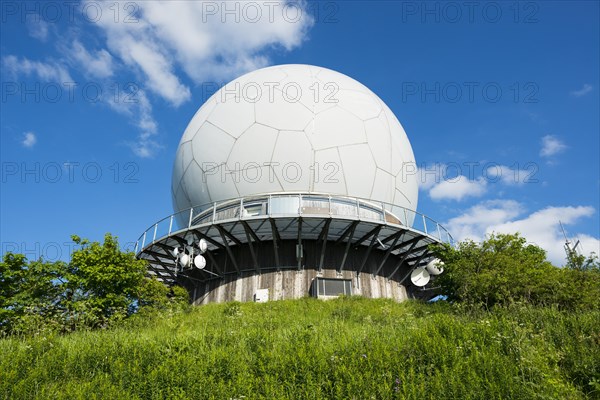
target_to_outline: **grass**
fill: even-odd
[[[7,399],[324,399],[600,399],[600,311],[568,313],[548,308],[517,307],[498,309],[488,312],[463,309],[457,306],[356,298],[341,298],[327,302],[310,299],[252,304],[232,303],[197,307],[180,314],[137,317],[120,327],[105,331],[79,332],[65,336],[44,336],[0,339],[0,397]]]

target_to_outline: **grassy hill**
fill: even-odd
[[[0,339],[0,397],[7,399],[197,399],[330,399],[600,399],[600,311],[572,313],[548,308],[519,307],[498,308],[491,312],[469,310],[442,304],[403,303],[357,298],[342,298],[327,302],[310,299],[253,304],[230,303],[193,308],[186,312],[170,315],[136,316],[120,327],[102,331],[80,332],[64,336],[41,335],[31,338]]]

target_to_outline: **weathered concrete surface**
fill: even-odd
[[[247,272],[236,275],[230,275],[221,280],[215,280],[196,286],[195,297],[192,304],[198,305],[210,303],[219,303],[231,301],[249,302],[253,300],[255,292],[259,289],[269,289],[269,300],[297,299],[302,297],[309,296],[312,282],[316,277],[348,279],[352,280],[352,294],[372,298],[390,298],[398,301],[402,301],[408,298],[405,286],[401,285],[396,281],[380,276],[374,276],[369,273],[362,273],[358,275],[353,271],[345,271],[338,275],[335,270],[324,270],[320,273],[313,269],[300,270],[292,269],[287,269],[278,272],[274,271],[261,273]]]

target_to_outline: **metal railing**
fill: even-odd
[[[243,220],[258,219],[267,217],[314,216],[355,219],[408,227],[442,242],[454,244],[453,238],[447,229],[431,218],[419,212],[393,204],[352,197],[301,193],[287,193],[283,194],[268,194],[221,201],[194,207],[165,217],[149,227],[136,241],[135,253],[139,254],[145,247],[170,235],[175,232],[198,225],[220,223],[235,220]]]

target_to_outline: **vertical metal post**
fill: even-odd
[[[360,219],[360,206],[358,198],[354,199],[356,200],[356,204],[357,218]]]
[[[330,194],[328,197],[329,214],[331,217],[332,213],[332,199]]]
[[[269,193],[268,198],[268,204],[267,215],[270,216],[272,215],[272,211],[271,198],[272,197]]]
[[[170,220],[168,234],[168,236],[170,236],[172,229],[172,227],[174,216],[175,215],[171,215]]]
[[[191,227],[193,215],[193,208],[194,207],[190,208],[190,213],[189,217],[188,230]]]
[[[406,226],[410,225],[408,223],[407,217],[406,208],[403,207],[403,211],[405,219],[404,221]]]
[[[143,249],[145,245],[147,231],[145,231],[143,236],[142,247]]]
[[[244,197],[240,198],[240,209],[239,218],[242,219],[244,215],[244,207],[243,198]]]
[[[300,217],[302,213],[301,214],[302,206],[302,196],[300,193],[298,196],[299,199],[298,214]]]
[[[424,230],[425,234],[428,234],[427,229],[425,217],[422,213],[421,216],[422,214],[422,218],[424,226]]]
[[[384,202],[381,202],[382,214],[382,221],[384,222],[386,221],[385,216],[385,207]]]
[[[158,223],[156,223],[154,227],[153,239],[152,241],[153,243],[156,239],[157,231]]]
[[[136,255],[137,253],[139,244],[139,240],[137,241],[136,242],[134,252]]]
[[[214,225],[216,218],[216,204],[218,203],[214,202],[213,205],[213,209],[212,222]]]
[[[436,223],[437,226],[438,238],[441,242],[442,240],[441,234],[440,227],[439,223]]]

